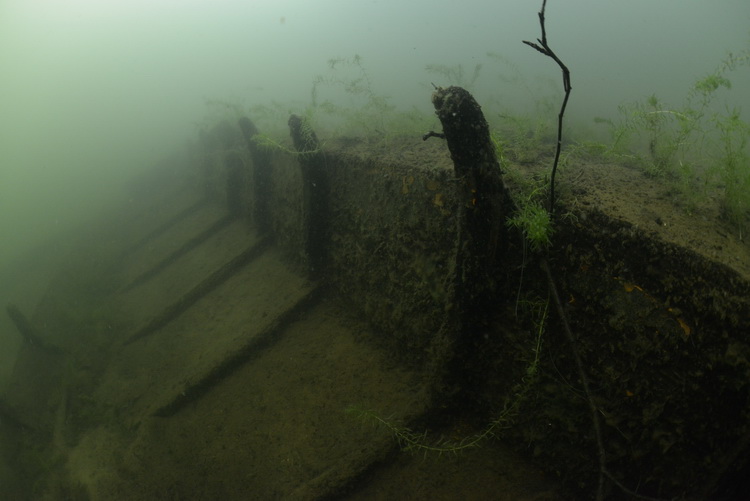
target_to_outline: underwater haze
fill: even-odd
[[[481,105],[493,98],[517,112],[533,108],[539,99],[562,96],[559,67],[521,42],[541,36],[537,15],[542,1],[526,0],[476,1],[412,0],[4,0],[0,5],[0,273],[0,297],[6,302],[15,286],[7,270],[34,248],[53,251],[55,238],[72,228],[84,226],[115,201],[127,201],[126,182],[193,138],[206,115],[207,99],[249,106],[273,102],[309,104],[313,79],[326,71],[330,58],[360,56],[374,89],[399,108],[430,111],[431,84],[451,84],[426,66],[464,67],[467,75],[480,63],[483,69],[472,89]],[[679,104],[696,79],[715,70],[729,51],[739,52],[750,47],[750,4],[745,0],[548,0],[547,31],[550,44],[571,70],[573,92],[568,109],[569,122],[590,128],[594,117],[614,117],[619,105],[656,93],[663,101]],[[735,90],[750,87],[746,66],[731,77],[735,92],[726,94],[721,106],[742,107],[745,120],[750,109],[750,93]],[[8,360],[0,360],[5,372]]]

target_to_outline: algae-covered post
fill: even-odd
[[[462,331],[466,334],[479,328],[486,322],[496,287],[494,269],[504,244],[501,233],[510,199],[501,178],[501,171],[490,136],[489,128],[480,107],[470,93],[461,87],[452,86],[445,88],[437,88],[432,96],[432,102],[443,127],[443,131],[454,165],[454,172],[458,182],[457,186],[460,214],[456,282],[456,302]]]
[[[318,274],[324,269],[327,254],[328,216],[328,181],[325,162],[320,152],[320,148],[317,136],[305,119],[296,115],[291,115],[288,122],[292,139],[297,152],[302,174],[303,188],[303,226],[305,251],[308,261],[309,272],[314,275]]]
[[[245,211],[244,204],[244,191],[245,183],[244,168],[245,166],[242,157],[235,151],[231,151],[224,157],[224,162],[226,170],[226,187],[227,207],[230,214],[235,217],[241,217]]]
[[[238,125],[242,133],[251,156],[253,167],[253,220],[260,234],[268,233],[271,229],[271,218],[269,206],[269,199],[271,192],[271,166],[269,153],[261,148],[254,139],[258,133],[258,129],[248,117],[243,117],[239,119]]]

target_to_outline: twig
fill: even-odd
[[[604,447],[599,416],[599,411],[592,397],[587,374],[577,348],[575,338],[567,321],[567,317],[560,300],[556,285],[546,259],[541,259],[541,267],[547,276],[549,289],[559,315],[575,361],[581,381],[585,395],[589,405],[597,445],[599,461],[599,481],[597,491],[596,500],[601,501],[603,497],[604,478],[606,474],[606,455]]]
[[[550,180],[550,215],[554,216],[555,198],[555,177],[561,151],[563,118],[571,90],[570,73],[567,67],[549,46],[547,40],[545,24],[545,16],[546,0],[543,0],[543,4],[541,10],[538,14],[540,22],[542,34],[542,38],[537,40],[538,43],[527,41],[522,42],[530,46],[544,55],[553,59],[561,68],[563,75],[563,84],[565,92],[565,96],[558,115],[558,128],[556,152]]]

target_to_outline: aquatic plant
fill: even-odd
[[[477,62],[470,77],[465,76],[463,65],[459,64],[449,66],[441,64],[429,64],[425,66],[425,70],[429,73],[441,77],[445,82],[446,86],[457,86],[462,87],[468,90],[472,88],[480,76],[483,64]]]
[[[389,97],[376,92],[362,57],[356,54],[351,57],[335,57],[327,60],[328,72],[314,77],[311,85],[309,102],[285,105],[278,103],[251,108],[250,113],[253,118],[259,115],[262,133],[255,138],[258,145],[266,149],[294,153],[284,140],[288,133],[284,128],[279,128],[277,124],[285,124],[288,117],[293,112],[305,118],[305,122],[320,135],[343,137],[357,136],[376,145],[388,146],[392,138],[401,135],[415,135],[427,128],[434,118],[414,107],[408,110],[398,110],[389,103]],[[272,119],[273,125],[264,127]]]
[[[510,218],[505,222],[508,226],[519,229],[523,234],[526,241],[534,252],[544,252],[551,244],[551,238],[553,231],[553,227],[549,212],[545,209],[540,201],[532,195],[521,202],[519,210]]]
[[[594,121],[610,127],[611,143],[606,150],[607,155],[617,157],[642,168],[645,173],[672,183],[673,189],[691,208],[696,198],[705,197],[708,188],[716,186],[722,191],[721,204],[724,217],[741,231],[748,219],[748,187],[750,172],[748,161],[748,139],[750,125],[742,119],[738,109],[716,109],[714,102],[720,90],[729,91],[733,86],[727,74],[750,63],[750,49],[737,54],[729,53],[714,71],[694,82],[680,107],[670,106],[654,94],[642,101],[621,105],[619,122],[598,118]]]
[[[348,131],[357,131],[366,136],[385,136],[387,128],[387,117],[394,109],[386,96],[379,94],[374,90],[369,73],[363,63],[363,59],[360,55],[356,54],[351,58],[339,57],[328,59],[329,74],[325,75],[318,75],[313,81],[311,92],[311,108],[314,113],[325,113],[331,122],[337,122]],[[341,95],[336,95],[334,100],[330,98],[320,102],[320,95],[322,88],[327,86],[343,89],[346,95],[352,98],[351,106],[344,106],[341,101]]]
[[[724,115],[718,115],[713,116],[713,122],[720,133],[719,136],[720,152],[714,163],[713,167],[717,172],[723,186],[724,194],[722,201],[723,214],[727,220],[738,228],[740,239],[747,219],[750,213],[750,158],[747,147],[750,136],[750,124],[742,120],[738,110],[734,109]]]

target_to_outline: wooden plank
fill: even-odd
[[[182,405],[182,400],[232,371],[228,370],[240,364],[237,353],[249,356],[255,343],[270,343],[268,337],[278,330],[278,326],[286,323],[285,316],[309,299],[315,288],[314,284],[288,270],[275,253],[269,251],[240,269],[232,276],[196,301],[185,311],[151,335],[123,346],[112,362],[96,392],[96,399],[120,409],[136,421],[153,413],[168,412]]]
[[[206,280],[216,278],[215,274],[225,266],[231,266],[234,260],[242,260],[244,255],[260,242],[255,232],[248,230],[243,222],[236,221],[224,227],[209,239],[185,253],[167,266],[162,266],[158,274],[151,279],[117,296],[114,300],[118,302],[121,315],[129,319],[131,329],[126,337],[131,338],[145,327],[166,309],[185,299],[186,295],[194,294]]]
[[[144,276],[154,276],[154,271],[164,267],[166,263],[179,257],[181,249],[189,247],[190,242],[195,242],[196,238],[204,235],[204,240],[212,236],[218,225],[226,224],[227,212],[223,207],[211,204],[204,204],[198,209],[193,211],[186,217],[175,221],[171,226],[162,228],[161,234],[153,235],[149,241],[142,244],[131,252],[118,263],[122,266],[118,274],[118,281],[126,288],[132,288],[139,281],[144,281]]]

